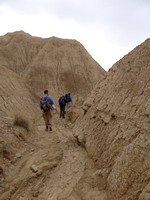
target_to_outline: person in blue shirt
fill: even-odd
[[[69,109],[71,102],[73,105],[72,96],[71,98],[71,93],[69,93],[65,95],[66,100],[67,104],[66,108],[68,111],[68,107]]]
[[[45,89],[44,94],[41,99],[44,99],[44,102],[42,106],[41,103],[42,104],[40,100],[40,103],[41,108],[43,111],[43,118],[45,122],[46,127],[46,131],[48,131],[48,127],[51,132],[52,130],[52,115],[51,110],[54,109],[55,109],[54,102],[54,101],[51,96],[48,95],[48,90],[46,90]],[[45,104],[46,106],[45,105],[46,109],[42,107],[44,107],[43,105]],[[48,101],[48,104],[46,103],[45,102],[45,98],[47,103]]]
[[[71,102],[73,105],[72,96],[71,98],[71,93],[68,93],[69,97],[69,101],[67,102]]]

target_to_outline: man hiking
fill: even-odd
[[[58,103],[59,101],[60,111],[60,118],[65,118],[65,109],[66,101],[65,96],[61,96],[63,97],[60,97]]]
[[[51,132],[52,130],[52,115],[51,110],[55,108],[54,103],[54,102],[51,96],[48,95],[48,90],[46,90],[45,89],[44,94],[40,100],[40,107],[43,111],[43,118],[45,122],[46,128],[45,130],[48,131],[48,127]]]
[[[70,104],[70,101],[73,105],[72,96],[71,98],[71,93],[68,93],[69,97],[68,101]]]
[[[67,93],[65,96],[66,101],[67,105],[67,110],[69,108],[71,103],[73,104],[72,97],[71,98],[71,93]]]

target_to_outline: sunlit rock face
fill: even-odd
[[[147,39],[145,42],[138,46],[132,51],[115,64],[113,66],[108,73],[87,98],[82,107],[84,113],[81,114],[74,128],[74,132],[79,136],[79,140],[84,144],[90,156],[94,161],[98,169],[96,175],[98,179],[99,188],[107,190],[111,195],[113,199],[138,199],[142,200],[146,199],[150,199],[149,186],[150,188],[150,106],[150,39]]]

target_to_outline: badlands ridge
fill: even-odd
[[[81,44],[75,40],[60,39],[55,37],[43,39],[44,38],[34,37],[22,31],[10,33],[0,37],[0,156],[0,200],[116,200],[150,200],[150,194],[150,77],[150,38],[138,46],[113,65],[107,73],[96,61],[95,61]],[[39,107],[39,100],[45,89],[48,89],[50,94],[54,99],[57,111],[53,110],[53,132],[45,132],[41,109]],[[68,109],[64,120],[59,118],[59,113],[58,98],[67,92],[71,92],[74,104]],[[25,123],[16,123],[17,120],[23,121]]]

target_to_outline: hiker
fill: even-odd
[[[46,90],[45,89],[44,94],[40,100],[40,107],[43,111],[43,118],[45,122],[46,128],[45,130],[48,131],[48,127],[51,132],[52,130],[52,115],[51,110],[54,109],[55,109],[54,102],[51,96],[48,95],[48,90]]]
[[[70,106],[70,103],[74,104],[73,103],[71,95],[71,93],[69,93],[65,95],[66,100],[67,104],[67,108],[71,107]]]
[[[72,96],[71,98],[71,93],[68,93],[69,97],[69,103],[70,101],[73,105]]]
[[[63,97],[60,97],[58,103],[59,101],[60,111],[60,118],[65,118],[65,110],[66,100],[65,96],[61,96]]]

